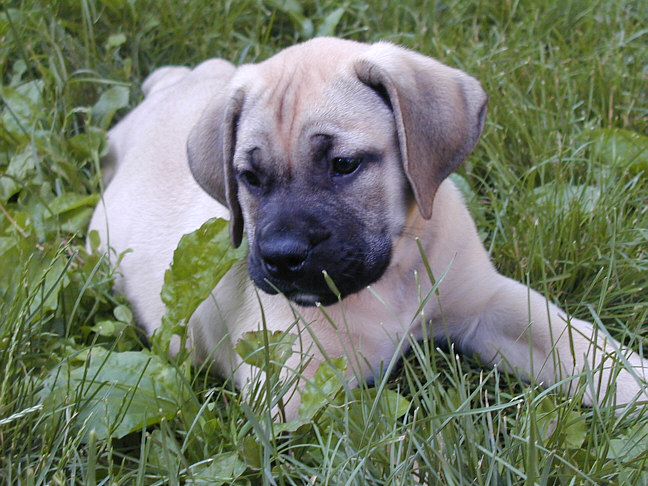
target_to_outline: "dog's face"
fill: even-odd
[[[380,278],[390,263],[394,244],[403,232],[405,220],[415,200],[423,217],[430,218],[435,189],[472,149],[482,129],[486,98],[475,79],[423,56],[386,44],[367,45],[335,39],[319,39],[287,49],[264,63],[240,67],[225,94],[208,107],[190,137],[188,150],[191,169],[201,186],[230,208],[232,241],[238,245],[244,225],[250,246],[248,272],[258,287],[269,293],[281,292],[299,305],[330,304],[338,300],[322,273],[327,272],[343,297],[358,291]]]
[[[250,246],[248,265],[250,276],[261,289],[271,293],[280,291],[298,304],[332,303],[337,299],[324,279],[323,271],[327,272],[343,296],[356,292],[380,278],[390,261],[392,244],[401,232],[410,193],[401,166],[393,116],[387,104],[376,91],[361,83],[339,81],[323,84],[316,82],[324,73],[313,70],[303,71],[298,68],[281,79],[256,83],[248,92],[240,113],[232,167]]]

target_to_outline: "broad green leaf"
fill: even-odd
[[[97,230],[93,230],[88,233],[87,238],[91,248],[92,252],[97,252],[99,247],[101,244],[101,238]]]
[[[562,443],[563,447],[571,449],[576,449],[580,448],[585,440],[587,433],[587,425],[583,416],[576,412],[570,412],[565,416],[556,406],[555,402],[550,397],[544,397],[541,401],[534,406],[536,417],[536,426],[541,437],[546,440],[555,434],[562,434]]]
[[[20,187],[15,178],[9,177],[0,177],[0,201],[4,203],[8,201],[9,199],[20,191]]]
[[[22,83],[22,80],[27,70],[27,66],[23,59],[18,59],[14,64],[12,70],[13,72],[10,84],[13,87],[17,86]]]
[[[222,453],[213,458],[210,462],[200,464],[199,466],[191,468],[191,477],[193,485],[208,485],[213,486],[230,485],[246,471],[247,467],[245,463],[240,459],[237,453],[233,452]]]
[[[300,419],[309,420],[323,407],[331,402],[342,388],[344,378],[346,374],[347,363],[345,357],[330,359],[319,366],[312,380],[308,381],[301,392],[301,402],[299,410]]]
[[[87,132],[75,135],[68,140],[69,147],[77,160],[82,161],[104,156],[107,154],[108,148],[105,131],[94,127],[89,127]]]
[[[105,45],[105,49],[108,51],[115,48],[122,46],[126,42],[127,38],[124,33],[119,33],[110,35]]]
[[[589,134],[589,138],[593,143],[594,149],[599,153],[602,158],[615,166],[618,166],[634,175],[640,172],[648,175],[648,136],[643,135],[633,131],[613,128],[614,129],[602,129],[592,130]]]
[[[410,401],[394,390],[386,389],[382,389],[378,398],[381,409],[384,416],[394,419],[403,417],[410,409],[411,405]]]
[[[83,207],[89,207],[94,208],[100,199],[98,194],[87,195],[74,193],[70,192],[67,192],[53,199],[49,204],[49,208],[53,214],[57,215]]]
[[[561,184],[550,182],[534,189],[534,194],[539,205],[551,206],[563,213],[567,213],[575,207],[579,207],[586,212],[592,212],[596,207],[599,201],[601,194],[600,189],[594,186]]]
[[[129,324],[132,324],[134,320],[133,314],[130,308],[125,305],[119,305],[114,309],[113,314],[118,321]]]
[[[299,29],[303,38],[311,38],[313,35],[314,29],[312,21],[308,18],[304,16],[303,8],[301,3],[295,0],[267,0],[267,3],[272,7],[288,15],[294,23]]]
[[[623,437],[611,440],[607,455],[607,459],[612,459],[629,460],[641,454],[645,454],[648,449],[648,425],[640,423],[630,429]]]
[[[106,337],[121,338],[127,330],[134,329],[134,320],[132,312],[126,305],[119,305],[114,309],[113,314],[115,316],[115,320],[108,319],[100,321],[90,328],[95,334]]]
[[[99,200],[99,194],[94,194],[90,195],[67,192],[55,198],[48,204],[48,210],[44,218],[45,222],[50,221],[53,226],[61,229],[69,233],[79,233],[85,231],[92,215],[95,207]]]
[[[85,208],[81,208],[66,212],[61,217],[59,223],[61,230],[68,233],[75,233],[79,234],[86,230],[95,208],[89,207]]]
[[[11,23],[16,24],[22,24],[25,20],[25,14],[28,10],[23,7],[19,8],[7,8],[3,3],[3,9],[0,13],[0,35],[4,36],[10,29]]]
[[[399,419],[411,409],[411,402],[397,392],[383,388],[357,388],[351,391],[351,398],[346,394],[339,394],[335,400],[336,407],[331,410],[340,419],[344,420],[349,439],[358,446],[364,443],[368,431],[374,437],[389,437],[393,432]],[[331,421],[328,415],[323,415],[322,427],[334,426],[335,420]]]
[[[316,36],[335,36],[337,26],[339,22],[344,14],[346,9],[343,7],[338,7],[328,14],[319,25],[317,29]]]
[[[90,328],[93,332],[101,336],[108,337],[117,337],[124,332],[128,325],[124,323],[119,321],[109,320],[102,320]]]
[[[263,444],[253,436],[248,436],[243,439],[240,446],[240,455],[245,461],[247,467],[258,470],[263,467]]]
[[[20,190],[20,183],[26,180],[29,175],[33,176],[33,172],[35,168],[34,154],[31,149],[26,149],[12,156],[3,177],[0,177],[0,201],[5,202]]]
[[[17,179],[22,180],[35,169],[34,151],[30,147],[12,156],[5,175],[11,175]]]
[[[109,89],[102,94],[97,102],[92,108],[91,113],[92,117],[98,125],[105,129],[107,129],[115,113],[119,110],[128,106],[129,98],[129,88],[122,86],[116,86]]]
[[[70,360],[51,372],[44,382],[40,395],[45,413],[55,414],[69,407],[75,417],[73,428],[87,432],[94,429],[99,439],[119,438],[144,427],[160,422],[163,418],[171,419],[180,411],[188,407],[192,397],[179,371],[160,358],[146,351],[111,352],[99,347],[90,348],[86,361],[79,366],[73,366]]]
[[[377,405],[381,417],[392,421],[401,417],[409,411],[411,404],[407,399],[395,391],[388,389],[369,388],[364,390],[360,389],[353,390],[353,395],[355,400],[350,407],[349,413],[358,418],[363,416],[357,409],[363,401],[365,408],[367,404],[373,404]]]
[[[292,354],[293,350],[293,345],[297,337],[296,335],[280,331],[272,332],[263,330],[245,333],[235,346],[235,350],[247,364],[264,369],[268,358],[273,365],[283,366]]]
[[[16,137],[27,139],[36,120],[40,118],[43,113],[42,109],[43,103],[42,98],[43,80],[33,80],[13,88],[7,87],[0,87],[0,96],[6,107],[1,112],[1,118],[6,130]]]
[[[311,38],[313,35],[314,27],[312,21],[308,18],[296,18],[302,34],[304,38]]]
[[[586,438],[588,431],[588,425],[582,415],[576,412],[570,412],[565,424],[567,424],[564,430],[565,435],[564,444],[565,447],[571,449],[580,449]]]
[[[167,308],[161,326],[155,333],[152,339],[153,345],[164,352],[168,351],[172,334],[183,335],[186,330],[185,325],[200,303],[206,299],[232,265],[244,258],[247,252],[247,245],[243,244],[237,249],[232,248],[229,241],[228,222],[222,219],[210,219],[197,230],[182,237],[175,252],[171,266],[166,272],[161,297]]]
[[[544,397],[539,404],[535,405],[536,417],[536,424],[541,437],[546,440],[555,434],[562,434],[562,446],[569,449],[577,449],[581,447],[587,435],[587,425],[583,416],[577,412],[568,412],[566,416],[556,407],[556,403],[550,397]]]
[[[16,246],[16,239],[13,237],[8,237],[0,236],[0,256],[1,256]]]
[[[68,262],[62,258],[56,258],[45,271],[42,279],[35,283],[31,291],[35,295],[30,306],[30,312],[34,313],[38,311],[50,311],[55,310],[58,306],[58,298],[61,290],[69,284],[70,280],[67,274]]]
[[[182,449],[168,427],[153,430],[148,441],[150,445],[150,450],[148,454],[148,463],[157,467],[174,475],[180,469],[180,465],[182,461]]]

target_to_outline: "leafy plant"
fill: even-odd
[[[59,413],[69,413],[74,414],[73,431],[87,433],[94,432],[96,439],[103,440],[121,437],[173,417],[183,409],[190,408],[192,396],[180,372],[157,356],[143,351],[111,352],[98,345],[70,358],[52,371],[43,384],[40,394],[43,406],[43,414],[48,415],[48,420],[61,420]]]
[[[180,349],[185,349],[184,343],[186,339],[186,324],[200,303],[206,299],[232,265],[243,258],[247,253],[247,245],[243,244],[237,249],[230,248],[227,221],[220,219],[210,219],[194,232],[183,236],[178,245],[170,268],[165,274],[165,279],[161,294],[162,299],[167,308],[160,327],[153,336],[153,346],[162,354],[169,352],[171,336],[176,333],[181,339]]]
[[[336,35],[363,41],[389,40],[431,55],[480,79],[491,99],[484,137],[455,176],[498,268],[510,277],[529,282],[575,316],[602,321],[611,334],[638,350],[645,350],[648,315],[648,222],[646,42],[646,2],[614,1],[423,2],[325,1],[294,2],[245,0],[235,2],[90,0],[45,2],[29,0],[5,2],[0,8],[0,362],[0,483],[18,484],[645,484],[646,412],[630,407],[618,417],[606,403],[591,409],[556,392],[525,383],[430,341],[404,342],[410,349],[392,372],[351,389],[344,360],[329,359],[303,388],[299,419],[286,425],[273,422],[274,407],[289,389],[289,384],[271,386],[247,402],[231,383],[191,365],[186,352],[172,358],[167,353],[171,336],[184,337],[186,320],[228,267],[243,255],[228,250],[223,222],[212,221],[184,239],[167,274],[164,295],[168,307],[164,325],[147,349],[127,302],[111,289],[120,256],[101,256],[95,236],[85,234],[87,222],[102,192],[101,159],[108,151],[106,131],[141,99],[140,83],[154,68],[167,64],[193,65],[213,55],[239,63],[260,61],[294,42],[319,35]],[[294,337],[262,331],[245,336],[237,347],[243,359],[277,377]]]

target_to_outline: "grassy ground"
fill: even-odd
[[[98,255],[84,251],[85,228],[101,188],[99,161],[105,150],[104,131],[140,99],[139,82],[156,66],[173,63],[193,65],[212,55],[239,63],[260,60],[297,41],[325,33],[366,41],[386,39],[414,48],[465,70],[481,80],[491,99],[485,135],[458,175],[487,246],[501,272],[529,283],[576,316],[604,324],[615,337],[639,350],[647,343],[648,303],[648,3],[615,0],[447,1],[318,0],[301,3],[280,0],[186,1],[81,0],[48,2],[14,1],[0,7],[0,63],[2,70],[0,125],[0,482],[10,484],[412,484],[647,484],[648,480],[648,416],[642,413],[614,415],[607,406],[592,408],[493,371],[484,371],[469,357],[458,357],[424,342],[415,346],[396,371],[373,387],[347,391],[332,372],[319,377],[330,393],[312,391],[310,421],[282,427],[271,422],[263,398],[247,406],[231,385],[141,345],[126,301],[110,292],[112,270]]]

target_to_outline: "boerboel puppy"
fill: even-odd
[[[324,357],[346,356],[355,376],[369,377],[393,356],[403,336],[450,338],[458,349],[547,385],[584,372],[594,379],[584,398],[590,404],[611,392],[619,405],[645,395],[646,361],[587,322],[569,317],[534,290],[499,274],[491,264],[457,186],[446,177],[467,157],[481,136],[488,98],[475,78],[428,57],[385,42],[370,45],[332,38],[319,38],[286,49],[262,63],[237,67],[221,59],[208,60],[194,69],[171,67],[157,69],[144,83],[145,100],[109,132],[109,169],[115,173],[90,224],[117,253],[130,249],[121,262],[117,286],[132,303],[138,323],[150,334],[159,326],[165,310],[159,292],[179,239],[213,217],[229,218],[231,241],[237,247],[246,233],[249,244],[249,258],[231,269],[187,324],[196,360],[210,358],[224,375],[231,375],[242,388],[256,371],[242,361],[232,349],[243,334],[261,327],[300,333],[296,351],[285,367],[289,374],[306,355],[313,358],[301,372],[303,381],[311,377]],[[416,240],[420,242],[438,285],[435,293],[427,273]],[[298,396],[286,404],[287,419],[297,415]],[[343,298],[341,302],[323,276],[325,270]]]

